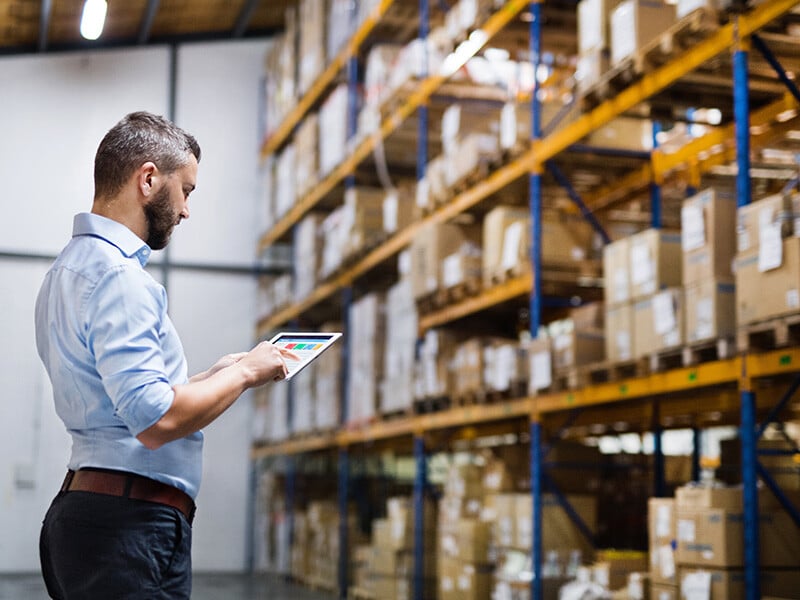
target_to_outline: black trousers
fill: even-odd
[[[105,599],[124,600],[189,599],[191,595],[191,526],[179,510],[165,505],[87,492],[72,491],[59,494],[53,501],[44,520],[40,538],[40,555],[42,571],[49,595],[56,600],[98,600]]]

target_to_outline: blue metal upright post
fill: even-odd
[[[338,504],[340,517],[339,528],[339,538],[340,542],[339,549],[338,575],[339,589],[339,596],[341,600],[346,600],[348,594],[349,578],[348,573],[349,567],[348,554],[349,556],[348,537],[348,505],[349,483],[349,456],[347,448],[340,448],[338,458]]]
[[[742,470],[744,505],[744,539],[745,595],[746,600],[756,600],[760,598],[758,496],[757,490],[756,421],[755,394],[747,381],[743,386],[740,409],[741,423]],[[749,40],[737,39],[733,58],[734,108],[737,166],[736,189],[738,207],[749,205],[751,198],[750,167],[750,140],[748,50]]]
[[[543,562],[542,547],[542,483],[541,424],[537,418],[533,418],[530,425],[530,459],[532,510],[532,546],[531,551],[532,567],[531,600],[543,600],[542,569]],[[542,292],[541,279],[541,255],[542,171],[543,165],[536,165],[529,181],[531,228],[531,262],[533,278],[533,288],[530,296],[529,313],[530,334],[533,338],[537,338],[541,319]],[[539,94],[539,67],[541,63],[541,26],[542,14],[540,1],[532,1],[529,7],[531,18],[529,32],[530,56],[534,71],[534,83],[531,104],[531,136],[534,141],[542,137],[541,115],[542,109]]]
[[[413,448],[416,469],[415,474],[413,495],[414,537],[413,596],[414,600],[423,600],[425,577],[424,569],[425,527],[424,518],[425,492],[427,484],[427,459],[423,435],[416,434],[414,438]]]
[[[665,468],[663,448],[663,432],[660,420],[660,406],[658,400],[653,400],[654,406],[653,441],[654,439],[653,456],[653,495],[658,498],[666,496],[665,485]]]
[[[693,430],[693,441],[692,464],[692,481],[699,482],[701,475],[701,466],[702,436],[702,432],[700,428],[695,427]]]
[[[662,200],[661,187],[658,183],[652,182],[650,186],[651,212],[651,224],[652,228],[659,229],[662,225]],[[658,135],[661,130],[661,125],[659,121],[654,120],[652,126],[652,140],[653,150],[656,150],[658,146]]]

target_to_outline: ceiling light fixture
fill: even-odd
[[[107,4],[106,0],[86,0],[83,9],[80,27],[80,33],[85,39],[92,40],[98,39],[102,33],[105,21],[107,10]]]

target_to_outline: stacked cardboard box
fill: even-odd
[[[319,136],[319,177],[324,177],[340,164],[344,159],[348,151],[347,125],[348,121],[348,88],[346,84],[340,84],[330,94],[323,103],[319,111],[319,130],[325,134]]]
[[[648,0],[623,0],[613,10],[610,16],[611,50],[610,58],[612,66],[618,64],[637,53],[671,26],[676,20],[675,6],[659,2],[652,2]]]
[[[342,250],[344,260],[363,252],[376,244],[382,237],[384,228],[383,221],[383,204],[386,192],[381,188],[373,188],[360,186],[347,189],[344,196],[343,213],[341,225],[343,229],[341,236],[345,241]]]
[[[335,57],[353,34],[353,29],[352,8],[353,4],[351,0],[328,0],[328,10],[326,24],[326,54],[330,61]]]
[[[650,498],[648,505],[648,526],[650,569],[650,579],[654,589],[652,595],[658,598],[656,592],[669,594],[673,597],[677,598],[678,573],[676,555],[677,542],[675,502],[675,498]]]
[[[629,256],[632,307],[633,351],[634,357],[640,357],[682,345],[684,325],[683,295],[680,286],[682,282],[681,232],[656,229],[648,229],[630,237]]]
[[[524,343],[524,347],[527,369],[528,393],[534,396],[537,392],[549,388],[552,384],[554,379],[552,349],[552,342],[545,328],[541,328],[537,337]]]
[[[342,394],[341,388],[342,376],[342,360],[343,344],[337,343],[330,347],[314,362],[315,368],[314,378],[315,382],[314,394],[316,406],[316,427],[320,430],[328,430],[338,427],[340,423],[340,410]],[[322,325],[322,331],[336,331],[341,332],[342,328],[340,324],[333,323]]]
[[[309,113],[298,126],[294,139],[297,157],[296,174],[296,194],[298,198],[302,198],[319,182],[319,118],[317,113]]]
[[[276,177],[275,187],[274,208],[275,217],[280,220],[295,204],[297,196],[295,172],[296,162],[296,153],[294,143],[287,145],[280,153],[277,157],[275,169]]]
[[[609,52],[611,40],[610,23],[610,15],[618,0],[581,0],[578,4],[578,58],[576,68],[576,82],[579,91],[584,91],[593,87],[602,77],[609,67]]]
[[[456,347],[450,364],[451,374],[450,395],[454,398],[467,398],[471,396],[476,397],[484,391],[483,377],[483,338],[472,338],[461,343]]]
[[[298,88],[301,95],[305,94],[311,87],[316,79],[321,73],[325,65],[326,55],[326,0],[300,0],[298,7],[299,32],[298,41]]]
[[[311,294],[316,284],[321,251],[321,241],[319,235],[319,229],[323,218],[318,214],[309,214],[300,221],[294,231],[294,240],[292,246],[292,262],[294,270],[295,298],[304,299]]]
[[[411,499],[403,497],[395,497],[387,500],[387,518],[373,520],[371,543],[364,579],[361,586],[374,597],[389,600],[411,600],[413,596],[413,586],[414,564],[413,560],[414,526],[414,514]],[[434,527],[428,526],[437,520],[433,504],[426,501],[424,511],[425,532],[423,537],[425,550],[424,555],[423,575],[424,597],[433,597],[435,593],[436,560]]]
[[[741,487],[719,487],[691,485],[678,488],[675,495],[677,548],[675,556],[678,568],[679,585],[683,598],[692,593],[702,593],[701,597],[717,600],[741,596],[736,591],[743,583],[744,548],[743,515],[743,493]],[[796,590],[800,576],[800,541],[790,517],[778,504],[769,492],[759,492],[759,509],[760,569],[762,580],[762,593],[781,597],[789,590]]]
[[[736,290],[736,317],[738,327],[798,312],[800,308],[800,238],[796,236],[793,226],[794,207],[791,196],[778,194],[760,200],[737,210],[737,254],[735,264]]]
[[[490,338],[483,346],[483,388],[489,392],[513,392],[520,388],[523,376],[525,358],[520,349],[520,341],[498,338]]]
[[[348,357],[347,418],[349,423],[361,423],[372,420],[377,414],[378,387],[382,377],[383,363],[383,351],[385,347],[385,316],[383,311],[384,303],[382,294],[370,293],[353,302],[350,309],[349,320],[350,349]]]
[[[386,234],[391,234],[404,229],[410,225],[414,219],[414,206],[413,189],[407,185],[403,185],[387,191],[383,201],[383,229]]]
[[[285,385],[264,386],[255,391],[253,403],[254,411],[251,430],[254,442],[279,442],[287,439],[289,434],[288,411],[288,393],[289,387]]]
[[[523,270],[523,265],[529,265],[530,214],[528,209],[520,207],[508,206],[498,206],[485,215],[483,223],[483,263],[482,267],[484,287],[489,287],[506,279],[505,275],[507,271]]]
[[[278,276],[264,276],[260,277],[258,283],[256,312],[259,319],[266,318],[290,304],[294,298],[293,293],[293,280],[292,276],[287,274]]]
[[[415,368],[414,396],[416,400],[435,399],[446,397],[451,389],[450,376],[450,366],[460,339],[459,335],[452,331],[441,329],[427,330],[420,346]]]
[[[291,430],[292,434],[301,434],[313,432],[316,428],[317,403],[315,394],[316,388],[316,373],[317,367],[316,362],[307,366],[288,383],[292,387],[293,404]]]
[[[732,268],[735,251],[735,238],[731,234],[736,224],[736,211],[735,196],[719,189],[710,188],[684,201],[681,213],[681,221],[683,260],[683,283],[685,291],[686,342],[690,344],[731,337],[735,334],[735,282]]]
[[[553,349],[553,367],[557,372],[571,369],[604,360],[605,354],[605,336],[601,325],[583,325],[572,318],[552,322],[548,327]]]
[[[382,414],[405,410],[412,406],[414,397],[414,360],[418,331],[418,317],[409,277],[404,277],[388,290],[386,297],[386,345],[384,353],[384,378],[381,384],[381,398],[380,409]]]
[[[633,314],[631,298],[631,286],[629,269],[630,237],[625,237],[606,245],[603,250],[604,293],[606,338],[606,358],[613,362],[627,361],[634,358]]]
[[[476,248],[480,248],[481,228],[474,225],[461,225],[453,223],[427,224],[410,244],[412,289],[415,299],[421,299],[445,288],[444,265],[446,258],[456,255],[473,256]],[[448,283],[452,284],[456,279],[455,274],[448,272]]]
[[[275,37],[273,42],[269,47],[265,56],[265,122],[266,130],[264,135],[268,138],[280,125],[286,116],[295,106],[297,99],[297,90],[295,77],[296,69],[296,52],[295,48],[297,37],[296,7],[292,6],[286,9],[285,18],[284,33]]]

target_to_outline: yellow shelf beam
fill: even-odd
[[[449,77],[449,74],[437,74],[427,78],[419,84],[405,102],[383,122],[378,132],[362,141],[343,163],[338,166],[306,196],[301,199],[262,236],[259,242],[259,251],[263,250],[283,237],[289,230],[295,224],[346,177],[354,172],[360,163],[370,155],[377,145],[377,140],[386,138],[400,126],[418,107],[422,106]],[[477,30],[481,34],[470,36],[478,41],[466,46],[467,51],[455,52],[456,61],[452,63],[450,71],[455,72],[480,50],[498,32],[502,29],[521,11],[529,5],[525,0],[510,0],[489,18],[481,29]]]
[[[540,165],[554,157],[589,134],[640,103],[658,93],[721,53],[730,49],[738,39],[745,38],[792,9],[800,0],[772,0],[758,6],[748,13],[738,16],[705,39],[660,68],[643,76],[640,80],[562,129],[543,139],[535,141],[532,148],[526,155],[533,165]]]
[[[773,376],[800,373],[800,348],[787,348],[770,351],[746,355],[746,368],[745,375],[750,378],[754,379]]]
[[[373,10],[346,45],[326,68],[303,97],[284,119],[280,125],[262,145],[261,154],[262,159],[275,152],[290,135],[296,126],[334,80],[336,76],[345,66],[348,59],[356,54],[362,43],[380,21],[395,0],[383,0]]]

